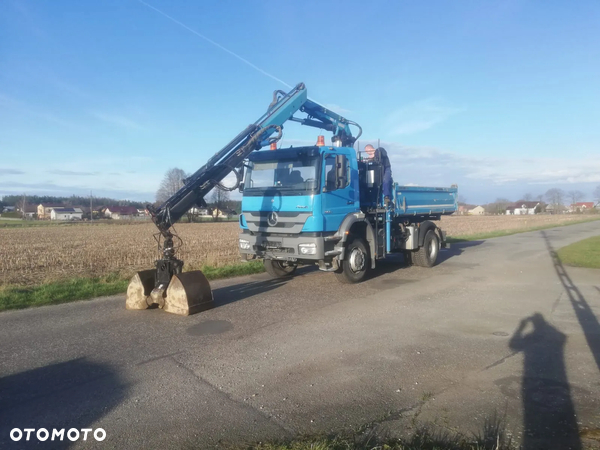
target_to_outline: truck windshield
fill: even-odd
[[[317,166],[318,158],[312,157],[295,160],[285,160],[259,161],[249,162],[249,166],[246,174],[245,183],[245,190],[257,190],[255,192],[276,188],[283,193],[297,194],[301,194],[314,191],[318,185]]]

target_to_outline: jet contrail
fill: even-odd
[[[291,89],[292,86],[280,79],[251,63],[251,62],[207,37],[196,31],[179,21],[153,6],[142,0],[137,0],[138,2],[155,11],[168,19],[184,28],[199,37],[206,41],[231,55],[266,76],[282,84]]]

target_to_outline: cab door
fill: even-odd
[[[347,214],[356,211],[354,182],[348,158],[344,155],[332,153],[325,154],[323,156],[321,187],[321,202],[324,221],[324,231],[336,231]]]

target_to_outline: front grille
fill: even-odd
[[[259,245],[257,245],[255,249],[255,250],[264,251],[268,251],[274,253],[289,253],[293,254],[294,253],[294,249],[293,248],[283,247],[270,247]]]

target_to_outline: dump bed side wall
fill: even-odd
[[[395,185],[394,193],[396,214],[401,215],[437,214],[448,215],[456,212],[458,208],[457,199],[457,188],[418,187],[416,186],[401,186]]]

